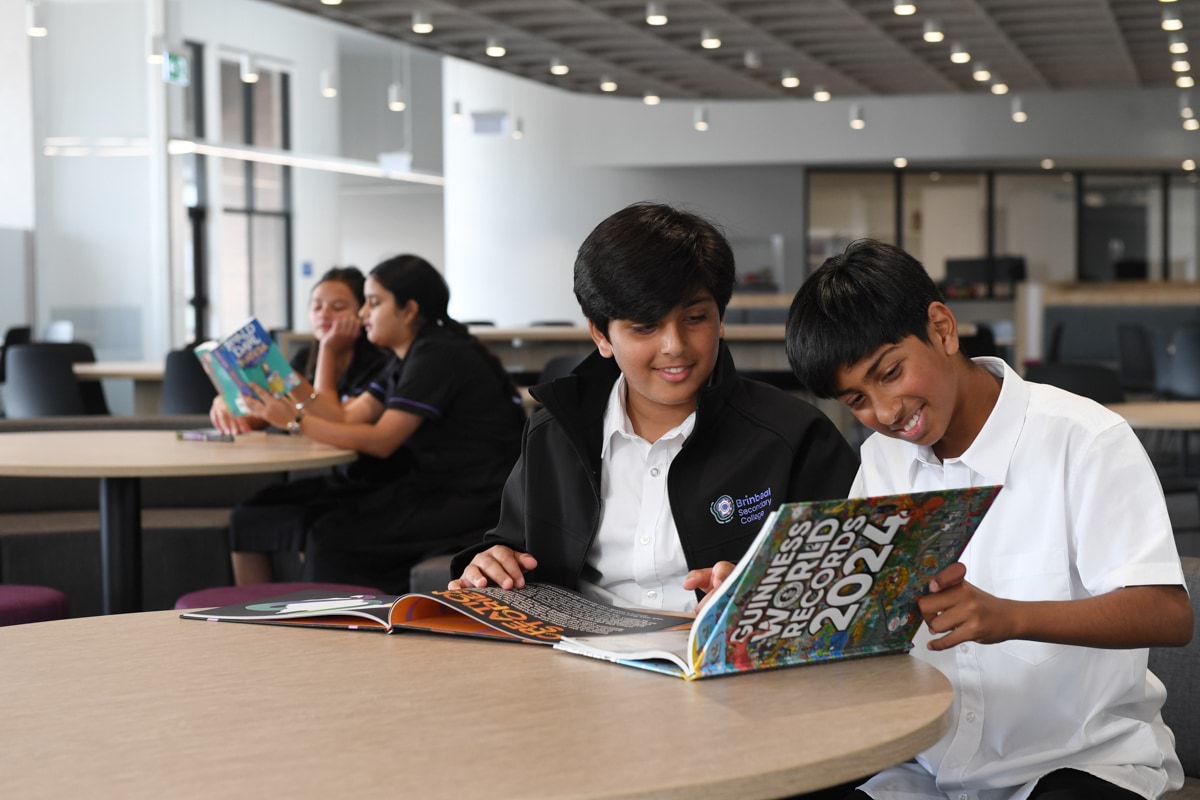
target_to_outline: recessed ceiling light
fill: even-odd
[[[702,48],[707,49],[717,49],[721,47],[721,40],[715,31],[711,29],[706,28],[701,31],[701,39],[700,43]]]
[[[1182,162],[1182,168],[1187,171],[1194,171],[1196,168],[1196,162],[1192,159],[1187,159]]]
[[[707,109],[701,106],[694,108],[694,129],[698,132],[704,132],[709,129],[709,125]]]
[[[831,93],[822,86],[816,86],[813,95],[813,99],[818,102],[828,102],[831,98]]]
[[[1171,66],[1173,72],[1190,72],[1190,64],[1186,59],[1178,58],[1173,60]]]
[[[940,24],[937,20],[929,19],[924,24],[923,38],[925,42],[932,43],[938,43],[943,41],[945,37]]]
[[[909,0],[893,0],[893,10],[896,15],[903,16],[909,16],[915,14],[917,9],[915,4]]]
[[[388,86],[388,106],[391,111],[396,112],[401,112],[405,110],[407,106],[403,98],[402,87],[401,83],[393,82]]]
[[[487,40],[485,51],[488,56],[496,58],[502,57],[506,55],[506,49],[500,39],[496,37],[489,37]]]
[[[1043,158],[1040,163],[1041,168],[1045,170],[1051,170],[1055,167],[1055,163],[1053,159],[1049,158]]]
[[[970,62],[971,58],[970,53],[960,44],[956,43],[951,46],[950,60],[954,63],[959,64],[964,64]]]
[[[797,88],[800,84],[800,80],[793,70],[787,69],[782,71],[781,80],[781,85],[786,88]]]
[[[646,106],[655,106],[661,103],[661,97],[656,92],[647,90],[644,94],[643,101]]]
[[[618,85],[614,80],[607,76],[602,76],[599,86],[600,90],[606,92],[616,92]]]
[[[1194,118],[1188,118],[1183,121],[1183,129],[1190,131],[1200,130],[1200,120]]]
[[[898,169],[902,169],[908,167],[908,160],[903,157],[898,157],[893,160],[893,165]]]
[[[1019,123],[1027,122],[1028,116],[1023,108],[1023,104],[1020,97],[1013,98],[1011,109],[1012,107],[1011,117],[1014,122]]]
[[[1185,54],[1189,52],[1189,46],[1184,36],[1178,33],[1174,33],[1169,36],[1169,44],[1168,49],[1171,54]]]
[[[849,125],[852,130],[861,130],[865,128],[865,118],[863,114],[862,104],[855,103],[850,106],[850,118]]]
[[[646,9],[646,23],[653,26],[659,26],[666,25],[668,21],[667,11],[665,3],[657,2],[648,2]]]
[[[1002,82],[996,82],[991,87],[991,92],[996,95],[1003,95],[1008,93],[1009,89],[1008,85]]]
[[[986,82],[990,80],[992,76],[986,65],[978,62],[973,72],[973,78],[978,82]]]
[[[1191,88],[1196,84],[1191,75],[1179,75],[1176,80],[1176,86],[1179,88]]]
[[[1163,9],[1161,26],[1164,31],[1177,31],[1183,29],[1183,23],[1178,11],[1174,9]]]
[[[431,33],[434,29],[431,16],[428,12],[418,11],[413,11],[411,29],[414,33],[425,35]]]
[[[549,70],[551,74],[558,76],[567,75],[570,70],[568,65],[560,58],[553,58],[550,63]]]

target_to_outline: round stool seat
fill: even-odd
[[[68,617],[68,599],[61,591],[43,586],[6,584],[0,586],[0,626],[64,619]]]
[[[339,584],[298,582],[283,582],[233,586],[214,587],[185,594],[178,599],[174,609],[210,608],[233,605],[241,605],[301,591],[316,590],[327,592],[332,596],[344,594],[386,594],[377,588]]]

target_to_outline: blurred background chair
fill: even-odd
[[[574,327],[574,323],[567,320],[538,320],[530,322],[530,327]]]
[[[1000,355],[996,343],[996,338],[992,328],[988,324],[977,323],[975,335],[967,336],[960,336],[959,343],[961,350],[970,358],[989,356],[995,357]]]
[[[1167,383],[1167,392],[1173,399],[1190,400],[1200,399],[1200,325],[1189,325],[1177,328],[1173,335],[1169,351],[1169,377]]]
[[[1120,380],[1116,371],[1102,365],[1057,363],[1027,364],[1025,378],[1029,381],[1051,385],[1090,399],[1102,404],[1122,403],[1125,399]]]
[[[216,395],[216,391],[199,361],[191,350],[185,349],[169,352],[166,357],[163,381],[160,412],[165,415],[207,414]]]
[[[71,361],[66,352],[41,345],[20,345],[9,349],[7,355],[6,414],[9,418],[18,419],[51,416],[80,416],[86,414],[80,384],[74,374]]]
[[[583,361],[584,357],[578,356],[559,356],[550,359],[544,364],[538,378],[538,384],[546,383],[568,375]]]
[[[3,343],[0,343],[0,384],[4,383],[6,374],[5,367],[5,363],[6,353],[9,347],[31,343],[31,328],[28,326],[19,326],[10,328],[6,331]]]
[[[1157,374],[1154,336],[1145,326],[1137,324],[1119,324],[1117,328],[1118,350],[1118,372],[1121,385],[1126,392],[1152,394],[1157,391]]]

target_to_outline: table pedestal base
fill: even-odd
[[[100,483],[100,523],[103,614],[131,613],[142,610],[142,559],[140,478],[101,478]]]

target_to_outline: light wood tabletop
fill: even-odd
[[[85,379],[132,379],[138,381],[162,381],[165,370],[164,362],[159,361],[101,361],[97,362],[79,362],[72,365],[73,371],[77,377]]]
[[[336,449],[304,438],[256,432],[239,436],[232,443],[179,441],[173,431],[48,431],[3,434],[0,445],[0,476],[129,478],[130,477],[191,476],[277,472],[325,467],[351,462],[358,456],[354,451]]]
[[[1152,401],[1109,404],[1108,408],[1126,419],[1130,426],[1135,429],[1154,430],[1200,430],[1200,401]]]
[[[0,798],[170,798],[263,797],[314,798],[676,798],[781,797],[843,782],[909,758],[937,741],[947,726],[953,693],[947,680],[932,667],[908,656],[879,657],[690,683],[540,647],[416,633],[384,634],[185,621],[171,611],[14,626],[0,632]]]
[[[70,431],[20,432],[0,434],[0,476],[67,478],[99,478],[102,603],[106,615],[139,611],[142,603],[141,514],[140,479],[146,477],[178,477],[261,473],[312,469],[352,462],[358,457],[354,451],[337,449],[305,439],[257,432],[240,436],[233,442],[179,441],[173,431]]]
[[[503,328],[487,326],[473,326],[469,331],[481,341],[491,343],[518,341],[541,342],[592,342],[591,336],[586,325],[579,326],[545,326],[514,328]],[[725,341],[740,341],[783,342],[785,334],[785,324],[730,324],[725,327]]]

